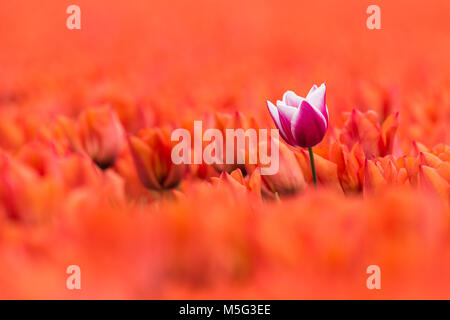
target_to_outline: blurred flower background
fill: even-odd
[[[256,298],[450,298],[450,133],[450,1],[380,0],[382,30],[369,30],[366,26],[368,0],[191,1],[103,0],[17,0],[0,2],[0,298]],[[274,128],[265,100],[274,101],[286,91],[307,92],[313,83],[327,83],[327,102],[330,118],[326,138],[314,149],[319,188],[313,188],[308,151],[281,144],[279,174],[263,177],[257,165],[213,166],[206,165],[176,166],[170,161],[170,131],[181,126],[190,130],[194,120],[202,120],[206,128]],[[81,7],[81,30],[66,29],[66,8],[73,3]],[[73,264],[81,266],[81,290],[66,289],[66,267]],[[381,290],[366,289],[366,267],[373,264],[381,266]]]

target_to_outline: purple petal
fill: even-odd
[[[304,100],[304,99],[295,94],[293,91],[286,91],[283,96],[283,102],[287,105],[293,107],[298,108],[302,100]]]
[[[307,101],[314,107],[321,112],[325,119],[328,126],[328,118],[329,120],[328,112],[326,104],[326,88],[325,84],[322,84],[321,86],[313,90],[314,86],[313,87],[308,94],[306,98]]]
[[[269,101],[267,101],[267,105],[270,113],[275,124],[280,133],[280,134],[285,141],[288,141],[288,139],[284,131],[283,130],[280,120],[278,108]]]
[[[286,137],[285,141],[290,144],[295,146],[295,140],[292,134],[292,120],[294,115],[297,111],[299,109],[288,106],[287,106],[281,103],[282,104],[278,104],[278,112],[281,125],[286,136]]]
[[[325,135],[327,128],[327,124],[326,120],[322,114],[317,110],[309,103],[305,99],[301,104],[301,105],[298,111],[294,116],[292,120],[292,132],[297,146],[302,147],[311,147],[317,144],[322,140]]]

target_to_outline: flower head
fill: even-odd
[[[78,121],[79,134],[83,148],[86,152],[99,167],[103,168],[107,168],[113,164],[118,156],[122,147],[124,138],[122,126],[115,112],[110,107],[103,107],[101,108],[93,108],[84,110]]]
[[[139,178],[144,186],[149,189],[158,190],[173,188],[180,182],[186,170],[186,166],[183,164],[177,165],[172,162],[171,157],[171,151],[172,147],[168,130],[157,128],[150,128],[139,131],[138,136],[129,136],[129,142],[130,148]]]
[[[296,147],[312,147],[320,142],[324,137],[328,127],[328,112],[326,104],[326,87],[324,83],[318,88],[315,84],[304,99],[291,91],[286,91],[282,101],[278,101],[276,106],[268,100],[267,102],[268,108],[271,115],[284,140],[289,144]]]

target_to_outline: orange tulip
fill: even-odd
[[[123,135],[123,129],[117,116],[111,108],[107,107],[100,108],[86,109],[80,116],[78,122],[78,128],[81,144],[85,151],[100,168],[107,168],[114,164],[122,148],[124,136]]]
[[[129,136],[129,144],[137,172],[141,182],[147,189],[159,190],[168,189],[177,186],[186,171],[186,166],[183,164],[177,165],[172,162],[171,157],[172,144],[169,133],[165,130],[157,129],[147,129],[143,130],[136,136]]]
[[[274,198],[277,196],[290,195],[295,194],[305,189],[306,185],[305,180],[300,165],[299,165],[293,152],[283,143],[279,142],[279,169],[277,173],[273,175],[260,175],[261,183],[261,189],[263,196],[270,198]],[[253,175],[258,166],[246,163],[247,173]],[[261,142],[260,147],[267,142]]]
[[[316,154],[314,156],[317,175],[317,180],[319,185],[327,186],[334,189],[338,191],[342,191],[338,176],[337,165],[331,161],[328,160]],[[312,183],[311,164],[310,160],[309,155],[305,150],[299,150],[295,154],[302,170],[304,176],[307,182]]]

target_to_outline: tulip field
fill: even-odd
[[[99,0],[13,0],[0,1],[0,299],[450,299],[450,1],[446,0],[344,0],[213,1]],[[251,132],[258,136],[257,145],[233,143],[216,163],[203,158],[216,142],[229,143],[228,132]],[[68,29],[66,7],[76,4],[80,10],[80,28]],[[369,29],[367,7],[379,5],[381,29]],[[176,161],[179,139],[173,139],[176,132],[190,137]],[[269,175],[264,159],[268,157],[277,164]],[[267,142],[261,141],[261,134],[268,132]]]

